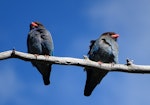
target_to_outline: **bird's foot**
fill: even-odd
[[[111,65],[114,66],[116,64],[113,62],[111,62]]]
[[[116,64],[113,62],[109,63],[111,64],[111,68],[112,67]]]
[[[36,60],[39,55],[40,54],[38,54],[34,54],[34,55],[36,58]]]
[[[98,64],[100,65],[104,62],[99,61],[98,60]]]
[[[49,55],[44,55],[47,60],[49,57]]]

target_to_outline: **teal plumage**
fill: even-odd
[[[117,63],[118,61],[118,46],[117,41],[116,43],[118,36],[119,38],[119,35],[113,32],[105,32],[107,33],[103,33],[97,40],[92,40],[91,42],[90,49],[88,53],[89,57],[89,59],[97,62],[112,63]],[[86,96],[90,96],[95,87],[97,86],[105,76],[108,72],[109,71],[99,70],[86,69],[87,76],[86,83],[84,91],[84,95]]]
[[[28,53],[39,55],[47,55],[52,56],[53,54],[53,49],[54,49],[53,45],[53,41],[50,33],[41,23],[37,22],[32,22],[30,25],[30,32],[29,30],[27,41]],[[53,65],[44,62],[34,61],[30,62],[33,64],[42,75],[44,82],[45,86],[46,85],[50,84],[50,79],[49,81],[51,70],[51,66]]]

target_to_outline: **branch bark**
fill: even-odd
[[[127,60],[127,64],[114,64],[102,63],[101,65],[96,62],[90,60],[86,57],[84,57],[84,59],[75,58],[67,57],[62,57],[50,56],[46,56],[40,55],[36,56],[32,54],[25,53],[13,50],[8,50],[10,51],[1,52],[0,55],[0,60],[3,60],[11,58],[16,58],[26,61],[38,60],[38,61],[50,63],[54,64],[65,65],[71,65],[83,67],[88,68],[92,68],[101,70],[114,71],[122,72],[133,73],[150,73],[150,66],[148,65],[136,65],[131,62],[132,61]]]

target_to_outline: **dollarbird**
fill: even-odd
[[[36,56],[40,55],[51,56],[53,55],[53,50],[54,50],[52,37],[49,31],[39,22],[32,22],[30,25],[30,30],[28,34],[27,43],[28,53],[34,54]],[[43,78],[43,80],[45,85],[49,85],[50,84],[50,80],[51,66],[53,65],[45,62],[37,61],[31,61],[32,65],[36,67],[39,72],[40,72]]]
[[[118,49],[117,38],[120,36],[114,32],[105,32],[107,33],[103,33],[97,40],[92,40],[91,42],[90,49],[88,53],[89,58],[90,60],[98,62],[99,64],[104,63],[110,63],[115,64],[113,63],[118,63]],[[84,91],[84,95],[86,96],[90,96],[92,93],[92,92],[94,89],[101,81],[108,72],[108,71],[94,69],[86,68],[85,67],[86,71],[86,75],[87,75],[85,87]]]

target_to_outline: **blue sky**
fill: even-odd
[[[126,58],[132,58],[135,64],[142,64],[149,65],[150,51],[148,47],[150,43],[149,39],[150,37],[150,1],[148,0],[94,0],[96,1],[88,0],[63,0],[65,1],[57,0],[45,0],[41,1],[37,0],[28,1],[15,0],[11,1],[5,0],[1,0],[0,3],[1,16],[0,21],[0,31],[1,35],[0,42],[0,52],[10,50],[14,48],[19,51],[27,52],[26,40],[29,29],[29,23],[37,20],[44,24],[47,29],[51,32],[53,39],[55,48],[54,53],[55,56],[61,56],[81,58],[87,54],[90,40],[98,38],[102,32],[113,31],[121,35],[118,40],[119,48],[119,63],[126,64]],[[146,74],[132,74],[117,72],[110,72],[103,80],[101,84],[97,86],[90,97],[85,97],[83,94],[86,77],[85,73],[81,67],[70,66],[54,65],[51,75],[51,84],[48,86],[44,86],[40,75],[30,62],[27,62],[16,59],[1,60],[0,67],[1,67],[0,74],[0,105],[46,105],[50,104],[57,105],[107,105],[111,104],[116,105],[149,105],[150,103],[149,97],[150,93],[150,75]]]

